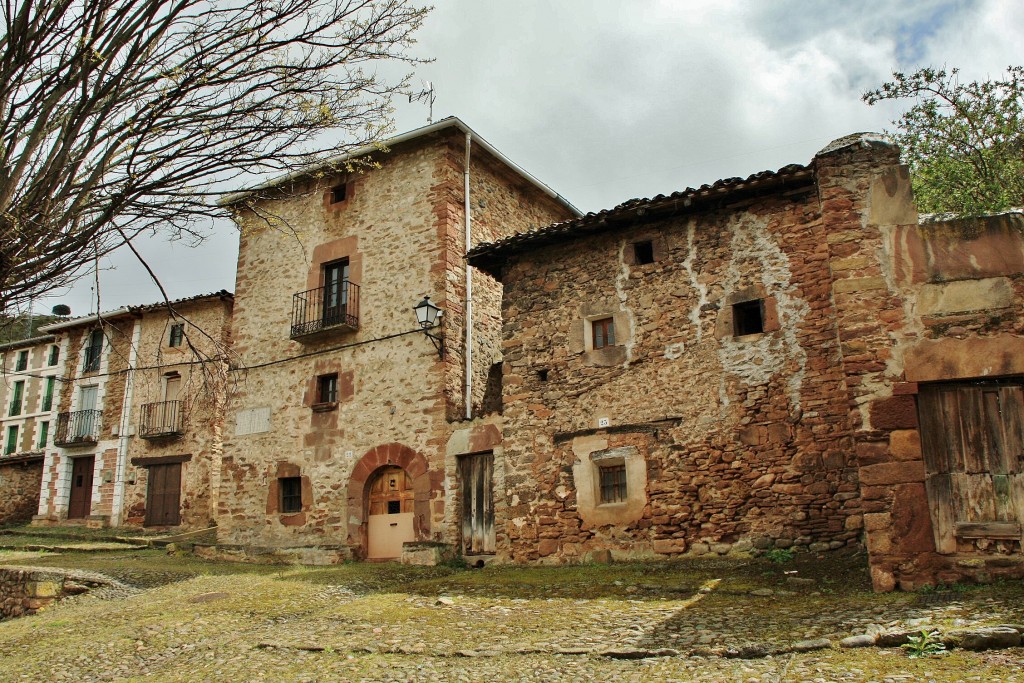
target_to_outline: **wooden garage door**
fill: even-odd
[[[148,472],[146,515],[144,525],[149,526],[175,526],[180,524],[180,497],[181,463],[149,465]]]
[[[955,553],[957,538],[1021,539],[1024,507],[1024,383],[1018,380],[951,384],[922,385],[919,396],[919,411],[923,454],[926,467],[926,484],[937,548],[940,553]]]

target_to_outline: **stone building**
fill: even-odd
[[[0,524],[30,521],[38,506],[44,451],[51,446],[57,407],[57,380],[61,369],[60,350],[55,337],[46,335],[3,344],[0,348],[4,380],[0,384],[0,476]]]
[[[414,543],[457,545],[468,553],[493,553],[491,458],[501,439],[496,415],[483,416],[491,367],[500,357],[500,286],[488,276],[474,277],[463,261],[467,243],[492,240],[578,215],[571,205],[501,154],[458,119],[449,118],[324,165],[226,198],[241,229],[232,338],[237,366],[232,373],[234,389],[226,422],[218,527],[219,552],[259,552],[260,548],[307,561],[398,557]],[[425,337],[412,308],[426,297],[443,310],[442,322]]]
[[[880,589],[1019,571],[1022,496],[1016,473],[1021,441],[1022,304],[1024,266],[1019,215],[979,222],[919,223],[907,176],[894,146],[867,133],[835,141],[809,163],[643,200],[475,247],[468,261],[504,282],[503,444],[495,468],[504,472],[504,507],[496,525],[499,556],[512,561],[560,562],[602,555],[654,557],[748,549],[805,547],[815,552],[857,544],[866,535],[875,586]]]
[[[57,338],[63,363],[58,399],[61,409],[53,429],[53,445],[45,454],[36,524],[84,523],[93,526],[143,525],[165,527],[200,528],[213,524],[219,465],[232,295],[225,291],[165,303],[131,307],[50,324],[43,329]]]

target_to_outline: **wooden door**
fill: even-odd
[[[971,383],[922,385],[919,396],[919,411],[923,454],[926,467],[926,487],[937,549],[941,553],[955,553],[958,538],[1021,539],[1024,510],[1024,383],[1017,381],[991,381]]]
[[[169,463],[171,464],[151,465],[148,469],[148,476],[145,526],[175,526],[180,524],[180,495],[181,463]]]
[[[464,555],[491,554],[495,552],[495,536],[493,494],[493,452],[463,456],[459,461],[460,490],[462,510],[462,551]]]
[[[414,515],[414,493],[411,480],[402,468],[395,466],[389,466],[381,469],[371,482],[368,504],[367,559],[391,559],[400,557],[403,543],[415,540],[413,521]]]
[[[91,501],[95,460],[94,456],[73,458],[72,463],[71,485],[68,512],[68,519],[83,519],[91,515]]]

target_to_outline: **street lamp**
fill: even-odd
[[[423,300],[414,308],[417,320],[424,333],[432,342],[439,353],[439,357],[443,359],[444,355],[444,343],[442,335],[431,334],[429,330],[441,324],[443,320],[443,310],[438,307],[429,301],[429,296],[425,296]]]

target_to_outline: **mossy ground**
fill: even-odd
[[[765,559],[704,558],[658,563],[468,569],[356,563],[327,567],[272,566],[203,561],[188,554],[149,549],[132,551],[36,553],[0,549],[0,563],[73,568],[105,573],[146,591],[113,601],[87,596],[69,599],[36,616],[0,623],[0,680],[141,681],[559,680],[830,681],[977,680],[1024,681],[1022,649],[990,653],[955,652],[935,659],[910,660],[902,650],[829,650],[755,660],[732,660],[720,657],[669,657],[622,662],[594,654],[608,649],[669,647],[686,653],[702,642],[712,649],[754,642],[785,645],[807,637],[842,637],[869,623],[894,624],[922,618],[939,626],[1024,620],[1024,584],[1013,582],[940,591],[953,604],[923,608],[927,594],[872,594],[862,554],[801,555],[780,565]],[[494,656],[460,657],[466,651]],[[717,582],[709,593],[699,589]]]

